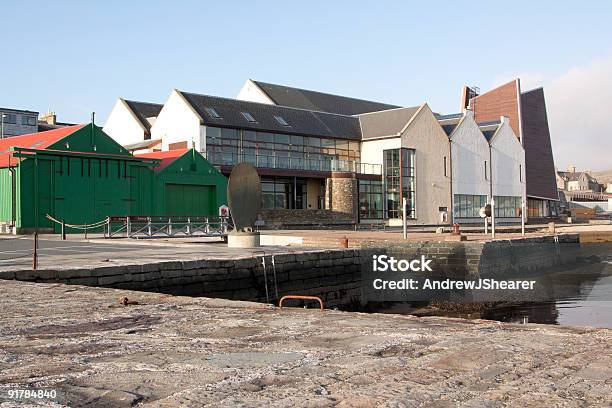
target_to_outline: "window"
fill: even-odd
[[[306,207],[307,199],[306,179],[298,178],[270,177],[262,177],[261,183],[262,189],[262,209],[303,209]]]
[[[279,116],[274,116],[277,122],[283,126],[287,127],[291,127],[291,126],[283,117]]]
[[[24,125],[31,126],[35,126],[36,124],[37,118],[32,116],[21,115],[21,124]]]
[[[242,115],[248,122],[253,123],[257,123],[257,122],[253,116],[248,112],[241,112]]]
[[[383,190],[382,181],[378,180],[359,180],[359,210],[361,219],[383,219]]]
[[[213,108],[208,107],[204,109],[210,117],[211,116],[214,119],[222,119],[218,112]]]
[[[398,149],[384,150],[384,179],[385,201],[385,216],[388,218],[402,218],[402,206],[403,198],[407,198],[407,218],[415,218],[415,192],[414,169],[414,162],[415,152],[411,149],[402,148]]]
[[[448,157],[444,156],[444,175],[446,178],[447,174],[447,158]]]
[[[16,124],[16,115],[14,114],[3,113],[1,114],[3,123],[8,124]]]
[[[455,218],[480,218],[479,212],[481,208],[485,206],[487,197],[484,195],[472,195],[454,194],[454,214]]]
[[[521,197],[513,196],[495,196],[495,217],[502,218],[516,218],[520,217]]]

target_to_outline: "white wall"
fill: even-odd
[[[113,108],[103,127],[103,131],[117,142],[123,146],[145,140],[145,131],[140,123],[122,100],[118,99]]]
[[[480,195],[489,196],[490,188],[490,172],[491,166],[489,154],[489,144],[476,123],[473,118],[473,112],[467,111],[463,119],[458,125],[452,135],[451,144],[452,169],[453,187],[453,194]],[[485,160],[487,163],[487,175],[485,178]]]
[[[364,163],[383,165],[384,156],[382,151],[389,149],[399,149],[401,146],[401,138],[399,137],[362,142],[361,147],[361,162]]]
[[[505,120],[490,142],[491,146],[492,176],[492,192],[493,196],[519,196],[526,200],[525,167],[525,155],[523,147],[516,136],[507,120]]]
[[[236,99],[254,102],[269,104],[275,104],[257,85],[250,80],[247,80],[241,89]]]
[[[162,150],[168,150],[170,144],[186,141],[188,147],[192,147],[192,142],[195,142],[195,148],[199,151],[203,151],[203,146],[201,143],[201,132],[200,119],[183,98],[176,90],[173,90],[170,96],[164,105],[151,129],[152,138],[162,140]]]

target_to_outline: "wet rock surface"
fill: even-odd
[[[115,407],[140,406],[163,407],[191,406],[352,407],[391,406],[414,407],[491,407],[610,406],[612,402],[612,330],[535,325],[515,325],[484,321],[294,309],[279,310],[255,303],[183,297],[111,289],[8,281],[0,281],[0,396],[6,397],[8,388],[45,388],[58,390],[57,399],[29,402],[53,406],[84,406]],[[1,407],[18,405],[5,398],[0,400]],[[138,304],[121,305],[118,300],[125,297]]]

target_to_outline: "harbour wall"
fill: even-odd
[[[50,282],[185,295],[274,303],[283,295],[308,295],[321,297],[327,308],[354,308],[361,304],[361,288],[362,268],[371,268],[373,255],[386,255],[401,259],[415,259],[422,255],[431,260],[432,276],[458,278],[497,277],[520,274],[575,262],[580,245],[578,234],[562,234],[555,237],[541,237],[483,242],[424,242],[372,241],[362,242],[361,248],[333,249],[272,255],[232,259],[177,260],[145,264],[13,271],[0,272],[0,279],[12,279],[40,282]]]

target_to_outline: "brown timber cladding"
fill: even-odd
[[[519,110],[519,102],[518,98],[519,92],[519,85],[518,80],[514,80],[508,83],[472,99],[471,106],[474,113],[474,118],[477,123],[499,120],[501,116],[507,116],[510,120],[510,124],[516,136],[520,139]]]

